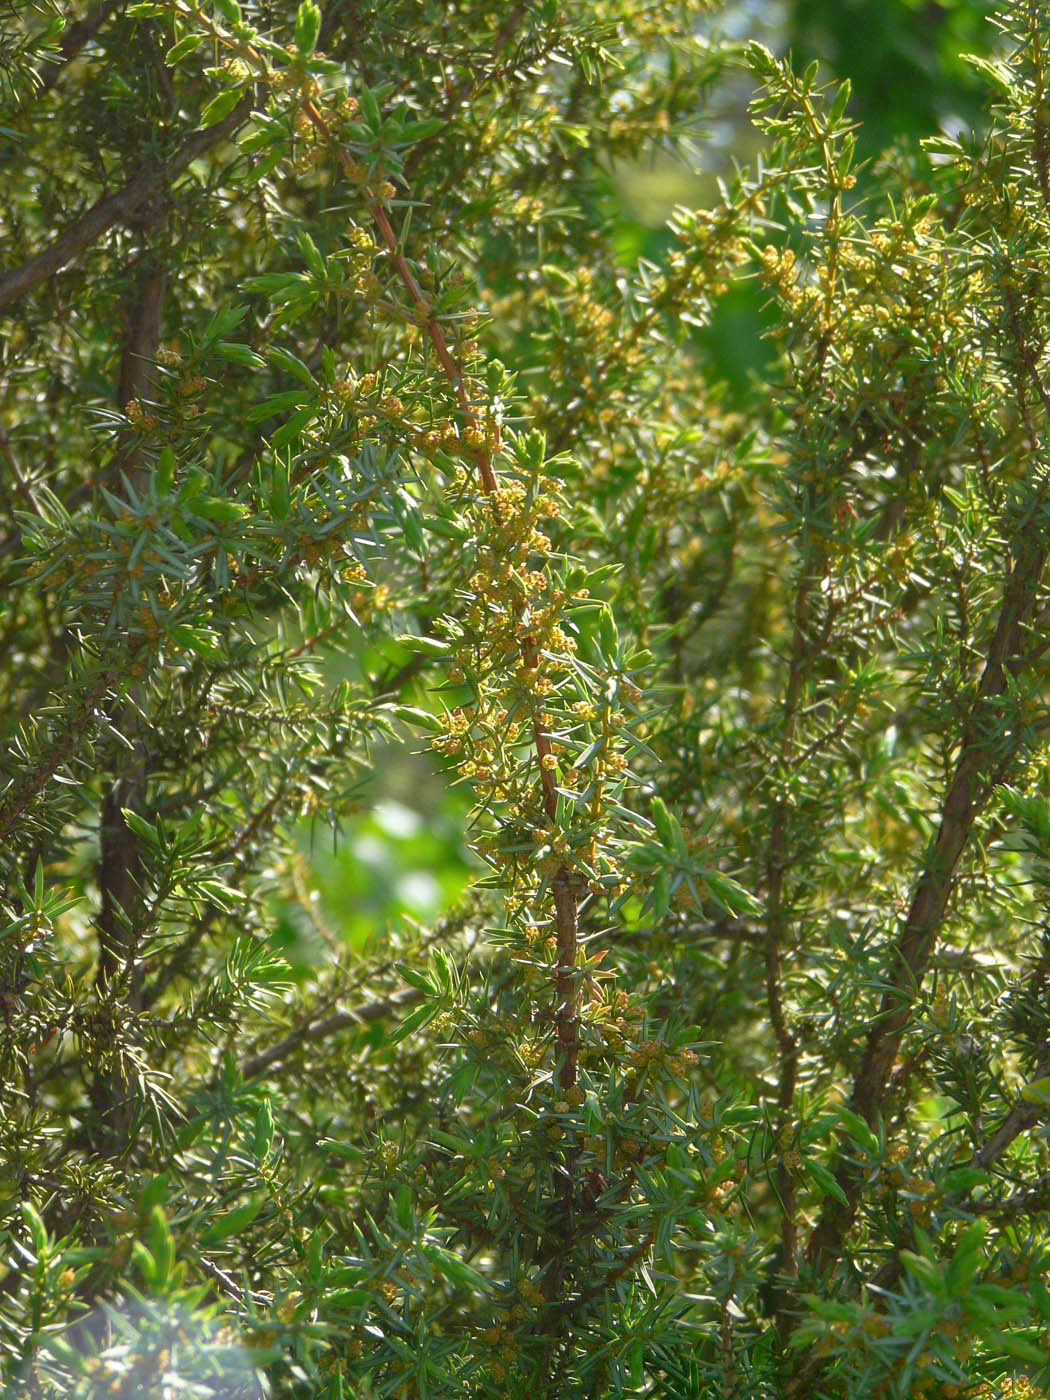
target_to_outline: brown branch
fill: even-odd
[[[129,756],[132,773],[117,778],[104,796],[100,814],[100,853],[98,867],[100,902],[98,921],[99,960],[97,978],[100,988],[109,983],[129,962],[138,941],[134,934],[134,912],[141,899],[143,868],[138,840],[124,818],[123,809],[133,805],[141,784],[141,758],[137,755]]]
[[[154,381],[154,363],[161,336],[161,319],[168,271],[148,253],[143,267],[139,270],[129,303],[128,321],[124,337],[117,395],[118,404],[122,409],[132,400],[138,399],[149,393]]]
[[[556,1038],[560,1055],[559,1083],[563,1091],[577,1084],[579,1047],[578,984],[575,967],[578,947],[578,905],[572,875],[563,863],[551,881],[559,962],[556,974]],[[453,358],[440,325],[401,249],[384,206],[375,199],[369,208],[378,233],[407,292],[469,428],[479,428],[463,373]],[[542,762],[552,751],[550,739],[541,721],[535,717],[532,724],[535,749],[539,762],[542,801],[547,818],[553,823],[558,810],[555,778]],[[499,490],[490,450],[479,447],[470,452],[484,491],[492,499]],[[331,143],[331,131],[317,107],[308,100],[304,109],[317,130]],[[525,669],[534,669],[537,661],[535,641],[526,635],[520,648]],[[348,151],[338,145],[334,149],[345,172],[352,177],[356,165]]]
[[[168,277],[167,266],[147,250],[141,266],[134,271],[127,303],[126,318],[117,391],[117,405],[125,411],[132,402],[138,402],[149,395],[155,381],[155,361],[162,333],[162,312]],[[123,468],[140,468],[142,458],[139,430],[130,425],[120,434],[115,452],[105,471],[112,487]],[[151,222],[162,222],[167,191],[152,212]],[[136,490],[143,484],[139,479],[141,472],[137,470],[132,473]]]
[[[97,871],[100,896],[97,924],[98,960],[95,983],[100,997],[123,997],[129,1010],[139,1011],[137,988],[140,979],[135,960],[148,919],[144,912],[143,878],[145,870],[139,838],[127,823],[123,809],[143,809],[147,759],[142,719],[134,705],[115,699],[106,712],[112,729],[120,731],[132,750],[119,749],[116,768],[103,794],[99,820],[99,857]],[[95,1117],[84,1123],[91,1146],[103,1156],[116,1157],[125,1152],[139,1097],[130,1088],[120,1063],[113,1065],[101,1064],[94,1070],[88,1090]]]
[[[370,206],[370,212],[395,268],[417,310],[445,376],[449,380],[468,427],[478,427],[463,373],[452,357],[440,325],[432,314],[430,305],[423,293],[416,278],[402,252],[384,207],[377,201]],[[471,454],[486,493],[491,496],[498,490],[498,482],[492,464],[491,454],[483,448],[477,448]],[[347,153],[340,148],[339,154],[345,169],[352,171],[354,164]]]
[[[1028,626],[1036,604],[1035,593],[1047,559],[1047,546],[1027,536],[1020,543],[1017,560],[1007,580],[1001,609],[976,696],[965,724],[959,758],[943,804],[940,828],[929,850],[893,954],[889,979],[862,1054],[849,1106],[872,1125],[880,1113],[893,1065],[915,1000],[927,972],[954,882],[955,872],[989,790],[982,780],[989,766],[998,767],[1001,760],[994,754],[995,703],[1022,664]],[[835,1174],[847,1202],[827,1198],[809,1244],[809,1257],[816,1268],[826,1268],[834,1258],[856,1214],[862,1179],[855,1166],[842,1159]]]
[[[144,809],[146,765],[144,722],[133,706],[113,702],[106,713],[112,727],[123,730],[132,754],[120,753],[120,765],[102,799],[98,872],[100,907],[97,921],[99,957],[96,981],[101,994],[123,995],[132,1011],[141,1010],[143,967],[134,965],[136,952],[154,911],[145,905],[143,890],[144,865],[139,842],[124,817],[124,808]],[[116,398],[121,405],[144,394],[152,383],[153,366],[161,333],[161,317],[167,278],[165,265],[148,252],[131,278]],[[120,1073],[103,1068],[95,1076],[88,1090],[96,1116],[88,1131],[93,1147],[107,1156],[122,1150],[136,1103]],[[148,229],[161,221],[168,205],[168,189],[158,185],[155,194],[137,214],[136,224]],[[137,460],[130,437],[123,438],[108,471]]]
[[[195,130],[168,162],[143,169],[114,194],[100,199],[83,215],[74,221],[46,247],[23,264],[0,276],[0,310],[28,294],[98,241],[114,225],[133,215],[168,186],[169,182],[200,156],[230,136],[249,116],[255,104],[255,91],[250,89],[224,120],[213,126]]]
[[[1033,1126],[1047,1111],[1044,1105],[1019,1100],[1009,1112],[998,1129],[975,1154],[970,1165],[982,1169],[989,1167],[995,1163],[1018,1136]],[[1046,1058],[1037,1065],[1032,1076],[1033,1081],[1050,1075],[1050,1058]]]
[[[579,922],[577,891],[570,868],[562,862],[551,879],[557,954],[555,978],[555,1037],[559,1061],[558,1082],[563,1092],[575,1087],[578,1077],[579,1047],[578,980],[577,969]],[[482,443],[487,441],[471,402],[464,373],[453,358],[442,329],[405,256],[381,200],[374,197],[368,208],[379,236],[414,307],[416,322],[422,327],[456,399],[466,428],[477,430]],[[561,1177],[561,1226],[551,1240],[557,1239],[556,1272],[563,1267],[571,1239],[576,1193],[576,1149],[568,1145]],[[541,798],[546,817],[553,825],[557,816],[557,791],[553,773],[545,767],[544,760],[553,753],[550,737],[537,713],[532,720],[534,747],[538,762]],[[496,502],[499,486],[490,448],[479,446],[469,452],[484,492],[490,498],[498,524],[502,523]],[[326,120],[312,101],[305,101],[304,110],[316,130],[333,147],[344,174],[353,179],[357,165],[347,150],[334,141]],[[535,639],[529,634],[522,638],[520,650],[524,668],[534,670],[538,661]]]
[[[576,962],[578,938],[578,906],[570,872],[563,864],[551,880],[558,948],[556,1037],[561,1059],[558,1079],[563,1090],[575,1086],[578,1070],[578,1031]],[[452,386],[468,427],[478,427],[463,375],[453,359],[443,333],[400,248],[384,208],[377,202],[370,207],[376,226],[396,268],[417,309],[442,369]],[[532,728],[539,767],[543,806],[548,819],[553,823],[557,812],[557,796],[554,775],[544,766],[543,759],[552,752],[550,739],[539,719],[534,718]],[[484,491],[491,497],[499,490],[490,452],[480,448],[471,453]],[[527,636],[522,642],[522,659],[526,669],[535,669],[537,659],[534,640]]]
[[[308,1017],[280,1040],[266,1050],[246,1057],[239,1065],[239,1072],[246,1079],[252,1079],[287,1058],[307,1043],[323,1040],[347,1028],[373,1023],[422,1000],[423,993],[412,987],[405,987],[383,998],[374,999],[351,1008],[322,1017]]]
[[[789,921],[784,905],[784,884],[789,852],[790,797],[778,794],[774,800],[766,858],[765,982],[767,1006],[779,1057],[779,1079],[777,1095],[778,1131],[788,1126],[797,1081],[799,1044],[788,1020],[784,1002],[782,979],[782,949]],[[815,641],[811,638],[814,582],[823,570],[824,554],[819,547],[805,554],[793,605],[791,655],[783,700],[778,762],[781,778],[789,768],[796,769],[809,757],[793,752],[807,667],[818,650],[827,643],[833,618],[829,612],[824,630]],[[788,1280],[797,1276],[798,1230],[796,1217],[797,1189],[794,1172],[782,1162],[777,1169],[774,1182],[781,1218],[781,1272]],[[785,1343],[790,1333],[790,1298],[785,1298],[777,1309],[778,1334]]]
[[[100,992],[123,996],[129,1009],[139,1011],[144,969],[136,964],[142,937],[152,916],[146,905],[143,887],[145,868],[140,840],[125,818],[124,809],[145,812],[148,742],[143,718],[137,703],[115,701],[108,711],[111,726],[121,732],[130,747],[118,751],[117,765],[103,794],[99,825],[98,883],[100,896],[97,930],[99,954],[96,981]],[[144,395],[152,385],[167,281],[167,264],[147,250],[139,266],[132,270],[126,304],[126,320],[116,393],[121,408]],[[135,1103],[120,1073],[104,1067],[94,1076],[89,1092],[97,1117],[97,1147],[108,1155],[121,1150],[134,1113]],[[165,184],[135,217],[144,231],[163,226],[170,192]],[[108,470],[114,477],[123,467],[138,467],[140,459],[134,430],[123,435]]]

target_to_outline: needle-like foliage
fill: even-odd
[[[4,1395],[441,1400],[851,1400],[1045,1395],[1050,1374],[1050,659],[1050,5],[1022,0],[1004,9],[996,57],[975,62],[991,114],[985,132],[887,152],[858,179],[848,87],[718,35],[718,7],[673,0],[328,0],[98,0],[77,19],[17,6],[0,44],[3,163],[0,404],[0,1382]],[[338,830],[362,804],[369,767],[400,743],[471,794],[476,879],[442,919],[292,969],[274,938],[278,907],[300,896],[302,823]],[[694,149],[709,92],[729,72],[749,72],[764,156],[673,217],[665,260],[624,263],[611,195],[616,173]],[[718,382],[705,329],[738,288],[760,288],[770,340],[765,377],[744,397]]]

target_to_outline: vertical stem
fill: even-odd
[[[939,829],[928,851],[894,950],[886,988],[866,1041],[850,1100],[850,1108],[870,1123],[875,1123],[887,1091],[890,1073],[930,962],[960,860],[989,789],[984,779],[991,768],[1001,765],[1002,755],[996,751],[996,700],[1007,690],[1007,678],[1020,670],[1028,635],[1028,621],[1035,610],[1038,585],[1048,556],[1046,546],[1032,538],[1017,541],[1017,560],[1007,580],[1001,609],[976,696],[965,724],[960,755],[944,798]],[[861,1176],[842,1158],[835,1173],[846,1203],[828,1197],[807,1248],[811,1262],[819,1269],[826,1269],[836,1258],[859,1205]],[[1021,739],[1015,735],[1010,752],[1014,753]]]
[[[142,809],[145,799],[148,736],[135,700],[111,708],[110,719],[132,746],[130,751],[119,750],[118,768],[102,798],[99,827],[100,847],[98,874],[100,894],[97,984],[100,993],[116,993],[115,978],[128,973],[119,990],[133,1009],[137,1009],[140,981],[132,966],[135,959],[144,867],[139,841],[125,820],[123,809]],[[148,249],[133,272],[126,307],[126,322],[117,388],[117,401],[122,408],[150,391],[161,334],[163,302],[167,284],[167,269]],[[91,1099],[97,1115],[95,1147],[105,1155],[122,1152],[135,1108],[119,1067],[101,1066],[91,1086]],[[133,434],[124,435],[107,470],[115,487],[118,472],[131,468],[134,489],[144,490],[143,470]]]
[[[578,947],[578,901],[570,869],[563,863],[554,875],[551,884],[558,955],[555,990],[557,1006],[556,1036],[560,1060],[558,1078],[562,1090],[573,1087],[577,1083],[579,1051],[578,984],[575,967]],[[445,376],[451,386],[467,427],[478,427],[478,420],[471,402],[464,374],[453,358],[443,332],[401,248],[384,206],[375,198],[368,208],[383,244],[415,308],[418,317]],[[543,766],[543,759],[552,752],[549,735],[537,715],[532,722],[534,747],[538,758],[543,807],[552,824],[557,814],[557,796],[554,775]],[[500,487],[489,449],[478,447],[469,453],[486,496],[493,498]],[[328,124],[313,102],[307,101],[304,108],[314,127],[331,143],[332,137]],[[526,635],[521,644],[522,664],[532,670],[537,660],[534,639]],[[349,172],[354,163],[342,146],[334,146],[341,166]]]
[[[788,857],[789,800],[779,795],[773,809],[766,863],[766,922],[765,961],[767,1006],[779,1056],[778,1133],[789,1123],[789,1111],[794,1097],[799,1049],[785,1012],[781,971],[781,948],[788,924],[784,904],[784,880]],[[779,763],[782,773],[790,763],[797,722],[798,707],[803,688],[810,610],[811,572],[806,564],[796,594],[793,617],[792,652],[783,703],[783,717],[779,749]],[[781,1215],[781,1272],[790,1279],[797,1274],[796,1186],[793,1172],[781,1162],[776,1171],[776,1189]],[[785,1341],[788,1313],[782,1305],[777,1312],[778,1332]]]

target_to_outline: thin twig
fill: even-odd
[[[39,509],[29,486],[21,472],[14,454],[8,432],[0,425],[0,452],[7,467],[16,491],[28,509],[34,514],[39,514]]]
[[[100,701],[118,674],[118,664],[114,663],[99,674],[82,699],[72,712],[67,723],[53,742],[44,752],[34,770],[10,788],[0,805],[0,841],[5,839],[38,794],[94,726],[92,718]]]
[[[1009,1112],[998,1129],[973,1156],[972,1165],[977,1168],[984,1169],[994,1164],[1018,1136],[1033,1126],[1047,1111],[1045,1105],[1019,1100]],[[1043,1060],[1036,1066],[1032,1078],[1036,1080],[1050,1076],[1050,1057]]]
[[[248,1307],[249,1297],[232,1278],[228,1273],[202,1255],[196,1254],[193,1261],[197,1268],[210,1279],[221,1287],[224,1293],[233,1299],[243,1307]]]

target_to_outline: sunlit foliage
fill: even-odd
[[[981,136],[934,136],[858,177],[849,88],[719,31],[715,9],[667,0],[461,4],[154,0],[98,6],[76,24],[16,16],[5,44],[0,560],[3,587],[0,986],[0,1374],[10,1396],[403,1397],[407,1399],[1039,1396],[1049,1375],[1050,1145],[1048,689],[1050,418],[1050,9],[1034,0],[1006,12],[996,55],[971,65],[989,106]],[[370,767],[400,745],[469,802],[475,878],[442,917],[362,941],[310,911],[300,841],[364,818]],[[672,219],[667,260],[624,265],[608,172],[695,145],[708,93],[729,73],[748,72],[763,158]],[[760,288],[770,331],[769,371],[745,398],[726,396],[701,334],[737,287]],[[311,958],[285,958],[296,916],[314,931]]]

